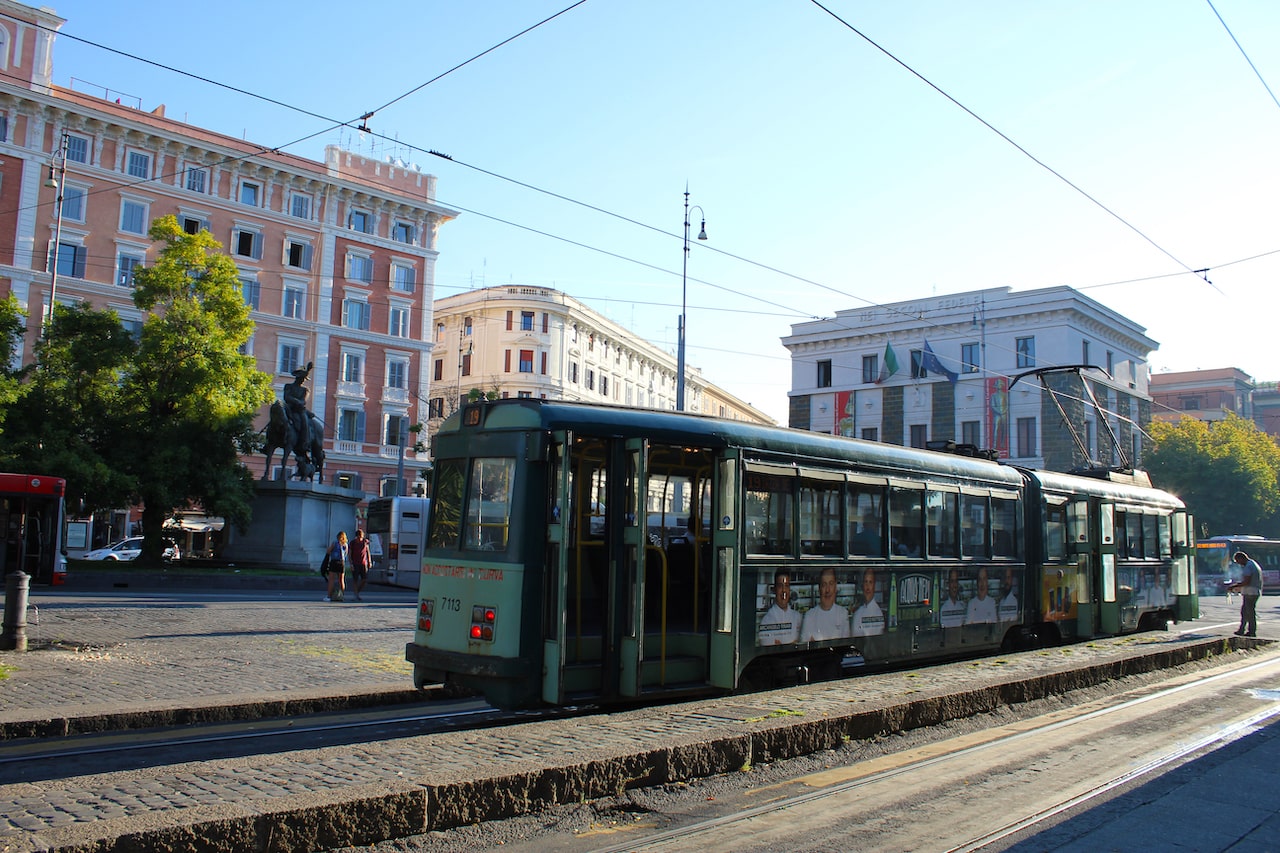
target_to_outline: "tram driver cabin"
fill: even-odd
[[[855,672],[1153,628],[1197,616],[1190,518],[1179,498],[1149,486],[1141,472],[1090,477],[1024,469],[984,459],[686,414],[524,399],[471,403],[449,419],[436,437],[434,478],[414,640],[405,649],[419,687],[455,682],[504,707],[633,701],[746,690]]]

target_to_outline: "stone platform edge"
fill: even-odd
[[[60,737],[151,728],[184,726],[351,710],[424,701],[424,691],[409,687],[375,687],[366,689],[352,688],[337,696],[320,690],[280,694],[246,695],[224,703],[192,704],[176,703],[170,706],[154,703],[143,706],[64,716],[31,717],[29,712],[15,712],[15,719],[0,719],[0,743],[25,738]]]
[[[1213,637],[1150,652],[950,691],[945,690],[876,708],[824,715],[816,720],[791,715],[741,721],[744,731],[694,742],[613,754],[578,762],[569,759],[519,772],[494,774],[484,778],[436,782],[426,780],[354,785],[333,791],[187,809],[50,830],[27,837],[32,849],[44,853],[231,853],[241,851],[310,851],[371,845],[383,841],[527,814],[553,806],[619,795],[629,789],[657,786],[738,771],[751,764],[771,762],[836,748],[847,742],[941,723],[1101,684],[1107,681],[1268,646],[1270,641],[1233,637]]]

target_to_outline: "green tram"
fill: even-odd
[[[1020,469],[976,456],[910,448],[694,415],[526,399],[471,403],[445,421],[434,442],[434,480],[414,640],[405,648],[418,688],[450,683],[478,691],[499,708],[644,701],[800,683],[878,667],[911,664],[1151,628],[1197,617],[1190,519],[1177,497],[1149,487],[1143,474],[1078,476]]]

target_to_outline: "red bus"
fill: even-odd
[[[0,528],[4,533],[4,543],[0,555],[0,576],[20,571],[30,576],[33,583],[59,585],[66,581],[66,560],[63,549],[65,479],[41,475],[0,473]]]

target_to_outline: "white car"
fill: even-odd
[[[138,557],[142,549],[143,537],[131,537],[108,546],[86,553],[82,559],[88,560],[131,561]],[[180,559],[180,552],[175,543],[169,539],[164,539],[165,547],[163,559],[167,561],[175,561]]]

